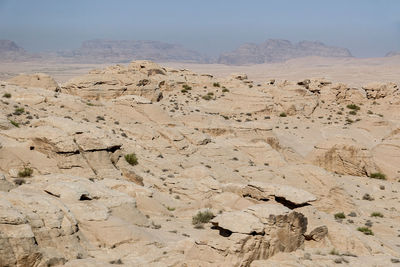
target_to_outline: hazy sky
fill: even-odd
[[[56,50],[77,48],[83,40],[98,38],[119,39],[156,40],[182,44],[189,48],[213,55],[235,48],[245,42],[260,43],[269,38],[278,38],[292,41],[309,40],[318,40],[328,44],[349,48],[354,56],[381,56],[392,50],[400,50],[400,0],[278,0],[274,1],[262,0],[140,0],[13,0],[0,0],[0,39],[11,39],[29,51]]]

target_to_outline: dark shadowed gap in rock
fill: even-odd
[[[86,150],[83,152],[92,152],[105,151],[113,153],[121,148],[121,145],[116,145],[111,147],[100,149],[96,149]]]
[[[254,197],[250,194],[243,194],[242,197],[248,197],[254,199]],[[256,200],[265,201],[266,202],[270,200],[271,199],[265,198],[261,198]]]
[[[296,204],[282,197],[279,197],[275,196],[275,201],[283,205],[292,210],[296,208],[302,207],[310,205],[309,203]]]
[[[79,200],[82,201],[88,200],[92,200],[92,198],[91,198],[87,195],[86,194],[82,194]]]
[[[74,151],[72,151],[66,152],[62,151],[56,152],[56,154],[65,155],[69,155],[80,154],[80,151],[78,150]]]
[[[212,228],[210,229],[219,230],[219,234],[224,237],[229,237],[232,233],[233,232],[227,229],[222,228],[218,226],[215,225],[211,227]]]
[[[48,194],[58,198],[61,196],[54,194],[53,193],[46,190],[43,190]]]
[[[264,236],[265,234],[265,232],[258,233],[254,231],[249,234],[253,236],[259,235]]]
[[[314,240],[312,236],[310,235],[303,235],[305,239],[305,240],[310,241],[310,240]]]

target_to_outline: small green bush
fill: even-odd
[[[19,123],[12,120],[9,120],[10,123],[16,127],[19,128]]]
[[[331,250],[329,254],[332,255],[339,255],[340,253],[334,248],[332,249]]]
[[[376,173],[371,173],[370,178],[378,179],[382,180],[386,180],[386,175],[382,173],[378,172]]]
[[[214,82],[213,85],[215,87],[220,87],[220,84],[218,82]]]
[[[287,114],[284,112],[282,112],[282,114],[281,112],[279,116],[282,117],[287,117]]]
[[[209,221],[215,217],[213,213],[211,211],[207,210],[205,211],[199,211],[196,215],[192,217],[192,223],[193,225],[197,225],[203,223],[208,223]]]
[[[19,177],[30,177],[33,173],[33,169],[26,167],[25,168],[19,171],[18,174]]]
[[[182,89],[181,92],[183,93],[187,93],[189,91],[186,89]]]
[[[365,234],[366,235],[374,235],[374,234],[370,228],[366,227],[358,227],[357,230]]]
[[[345,214],[342,212],[334,214],[334,218],[337,219],[342,219],[346,218]]]
[[[9,93],[4,93],[3,96],[5,98],[11,98],[11,94]]]
[[[19,115],[23,114],[25,110],[23,109],[25,108],[20,107],[18,108],[16,108],[14,112],[15,115]]]
[[[351,115],[355,115],[358,113],[354,110],[352,110],[348,113]]]
[[[192,87],[186,84],[185,84],[181,86],[184,88],[182,89],[187,91],[189,90],[192,90]]]
[[[132,154],[126,154],[124,157],[127,162],[131,165],[134,166],[138,164],[138,160],[136,154],[134,153],[130,153]]]
[[[228,92],[229,92],[229,89],[225,88],[223,88],[222,91],[223,93]]]
[[[207,100],[207,101],[212,99],[212,96],[207,94],[207,95],[202,96],[202,99]]]
[[[348,109],[357,110],[355,111],[360,110],[360,107],[355,104],[351,104],[347,105],[347,107]]]
[[[371,212],[371,217],[382,217],[380,218],[384,217],[382,213],[378,212],[373,212],[372,214]]]

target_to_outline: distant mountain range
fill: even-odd
[[[98,39],[83,42],[80,48],[76,50],[60,52],[58,55],[65,58],[69,58],[81,60],[88,63],[95,62],[95,63],[108,62],[129,62],[133,60],[142,60],[144,59],[161,62],[174,61],[207,63],[209,60],[206,56],[194,51],[187,49],[180,45],[166,43],[155,41],[116,40],[108,40]]]
[[[385,57],[400,56],[400,51],[392,51],[388,53],[385,55]]]
[[[248,43],[241,46],[235,50],[230,52],[221,54],[218,60],[218,63],[232,65],[255,64],[274,62],[280,62],[295,58],[312,56],[329,57],[353,57],[348,49],[330,46],[327,46],[320,42],[303,41],[294,44],[287,40],[271,39],[263,43],[259,44]]]
[[[14,42],[9,40],[0,40],[0,61],[19,61],[42,60],[46,61],[50,60],[75,63],[122,63],[144,59],[151,60],[157,62],[175,62],[210,63],[217,63],[231,65],[258,64],[276,62],[282,62],[290,59],[310,56],[329,57],[353,57],[348,49],[326,45],[320,42],[306,41],[302,41],[298,43],[291,43],[290,41],[277,39],[270,39],[261,44],[247,43],[230,52],[223,53],[217,58],[212,58],[200,53],[186,48],[180,45],[165,43],[157,41],[115,40],[96,39],[83,42],[80,48],[74,50],[53,52],[40,53],[36,54],[28,52]],[[391,56],[400,55],[400,52],[390,52],[385,56]]]
[[[31,54],[30,54],[23,49],[14,42],[9,40],[0,40],[0,60],[5,61],[14,61],[25,60],[35,58],[35,55]]]

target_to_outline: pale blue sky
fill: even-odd
[[[392,50],[400,50],[400,0],[278,0],[274,1],[262,0],[143,0],[63,0],[0,0],[0,39],[12,39],[29,51],[58,50],[78,47],[83,40],[98,38],[119,39],[156,40],[181,44],[189,48],[213,55],[230,50],[246,42],[262,42],[269,38],[287,39],[292,41],[309,40],[318,40],[328,44],[349,48],[354,56],[381,56]]]

